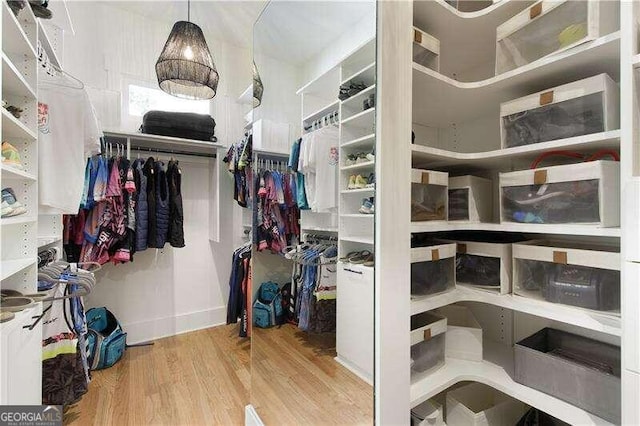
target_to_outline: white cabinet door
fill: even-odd
[[[371,381],[373,376],[374,346],[374,271],[373,267],[368,267],[345,264],[339,264],[337,280],[337,318],[336,343],[338,360],[358,374]]]
[[[1,339],[1,353],[0,366],[1,370],[0,391],[0,405],[40,405],[42,398],[42,325],[40,321],[31,331],[27,328],[36,321],[32,318],[39,316],[41,312],[41,303],[36,306],[17,314],[15,319],[4,325],[9,327],[4,327]]]
[[[623,343],[622,347],[623,353],[623,366],[627,369],[635,372],[640,373],[640,287],[638,284],[640,281],[640,263],[632,262],[623,262],[622,281],[623,285],[621,297],[622,299],[622,321]]]

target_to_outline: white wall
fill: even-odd
[[[114,312],[128,333],[130,342],[143,341],[225,322],[232,251],[240,240],[241,219],[232,199],[232,181],[225,169],[218,174],[208,161],[220,163],[223,152],[217,160],[206,160],[196,157],[185,157],[181,162],[183,173],[183,195],[186,247],[181,249],[166,247],[162,250],[150,249],[135,255],[133,263],[124,265],[105,265],[98,275],[99,283],[87,300],[88,306],[106,306]],[[120,129],[122,82],[131,79],[157,85],[154,65],[172,26],[172,22],[157,22],[102,2],[68,2],[76,36],[65,37],[64,64],[66,71],[83,80],[104,129]],[[217,95],[212,104],[211,112],[217,122],[216,133],[220,142],[227,145],[237,140],[243,132],[242,108],[234,102],[251,80],[251,55],[249,49],[235,46],[206,37],[221,77]],[[220,224],[217,243],[209,240],[210,215],[218,213]],[[219,211],[212,210],[209,191],[218,191],[220,199]],[[154,2],[148,2],[149,7],[154,7]],[[218,182],[212,175],[219,175]]]

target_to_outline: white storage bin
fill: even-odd
[[[516,15],[498,27],[496,33],[496,75],[500,74],[527,64],[549,55],[562,51],[613,32],[619,29],[619,1],[541,0]]]
[[[418,405],[411,410],[411,426],[446,426],[444,422],[444,409],[442,405],[433,399],[430,399]]]
[[[455,288],[455,263],[456,247],[455,243],[446,243],[444,244],[436,244],[423,247],[416,247],[411,249],[411,296],[423,296],[435,294]]]
[[[413,29],[413,61],[419,64],[436,71],[439,71],[440,43],[438,39],[423,31],[415,27]]]
[[[604,227],[617,227],[620,222],[620,179],[619,162],[611,161],[592,161],[589,162],[504,173],[499,174],[501,222],[541,223],[550,224],[586,224]]]
[[[449,357],[481,362],[483,360],[482,337],[482,328],[471,311],[466,307],[458,305],[448,305],[435,310],[436,313],[447,318],[447,329],[445,347],[445,356]]]
[[[252,127],[253,135],[252,139],[253,143],[253,149],[279,153],[289,153],[292,136],[291,138],[290,125],[287,123],[279,123],[266,119],[260,119],[255,122]]]
[[[448,173],[417,169],[412,169],[411,176],[411,221],[447,221],[448,197]]]
[[[526,404],[481,383],[472,383],[456,389],[447,393],[446,401],[448,426],[512,426],[516,424],[529,408]]]
[[[596,245],[556,240],[534,240],[534,241],[513,244],[514,293],[518,295],[600,311],[620,312],[620,276],[621,260],[618,246],[600,244]]]
[[[492,190],[492,181],[488,179],[467,175],[468,176],[449,177],[448,198],[448,221],[454,221],[483,222],[491,222],[493,201]]]
[[[506,148],[526,145],[619,129],[619,87],[607,74],[600,74],[595,76],[552,88],[507,102],[501,104],[500,111],[502,148]]]
[[[447,329],[447,319],[432,312],[425,312],[411,316],[411,368],[413,372],[420,373],[426,373],[434,370],[444,365],[445,359],[445,336]]]
[[[474,241],[456,241],[457,246],[456,265],[456,284],[464,285],[475,288],[506,294],[511,292],[511,261],[512,243],[501,243]]]

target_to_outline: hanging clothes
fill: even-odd
[[[85,176],[85,159],[100,151],[100,139],[103,135],[100,129],[92,106],[84,89],[70,86],[63,76],[52,76],[41,72],[38,84],[38,145],[39,201],[41,213],[63,214],[75,214],[82,199]]]
[[[247,337],[249,333],[250,315],[248,307],[252,305],[251,298],[251,289],[250,280],[251,274],[250,270],[251,250],[251,244],[245,244],[235,250],[232,256],[232,266],[229,281],[229,295],[227,307],[227,324],[236,323],[240,317],[241,323],[239,334],[240,337]]]
[[[181,184],[181,177],[182,173],[180,169],[177,161],[170,161],[168,166],[167,177],[169,192],[170,222],[169,221],[168,241],[171,246],[179,248],[185,246],[183,225],[184,223],[184,217],[182,201]]]
[[[248,131],[240,142],[232,144],[223,160],[227,165],[227,169],[233,175],[234,183],[234,200],[242,207],[251,207],[251,183],[253,179],[251,166],[253,157],[252,142],[252,134]]]

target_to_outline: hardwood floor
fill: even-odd
[[[251,400],[266,425],[373,424],[373,388],[334,361],[335,352],[332,339],[327,336],[310,336],[289,325],[278,328],[254,330],[254,354],[253,375],[251,375],[251,346],[248,339],[238,339],[236,325],[216,327],[159,340],[153,346],[128,349],[123,360],[111,368],[94,372],[89,391],[79,403],[69,408],[65,414],[64,424],[77,426],[92,425],[244,425],[244,408]]]

